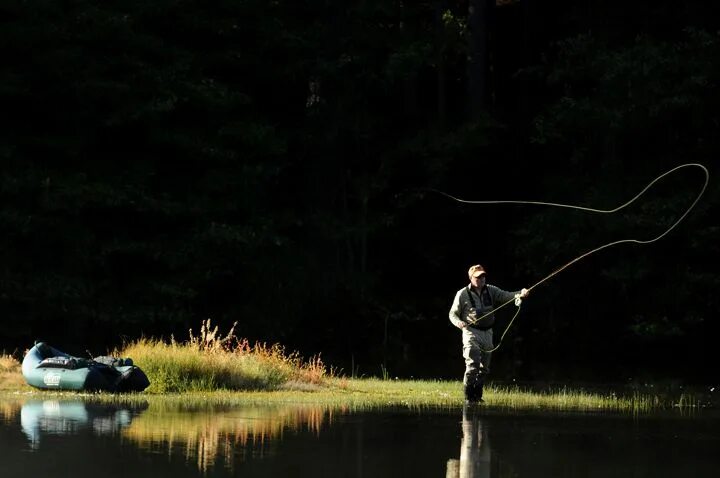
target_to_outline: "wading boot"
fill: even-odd
[[[475,394],[477,398],[477,402],[479,403],[483,403],[484,402],[483,397],[484,377],[483,376],[479,376],[475,382]]]
[[[483,401],[482,397],[483,391],[483,383],[482,379],[478,378],[467,383],[464,388],[465,398],[465,403],[468,404],[482,403]]]

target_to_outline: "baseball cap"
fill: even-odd
[[[469,268],[468,273],[469,278],[476,277],[478,277],[486,274],[485,270],[482,265],[476,264],[478,265],[474,265]]]

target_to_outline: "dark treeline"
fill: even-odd
[[[286,0],[4,1],[0,6],[0,99],[4,123],[0,133],[0,279],[1,349],[22,351],[38,338],[75,353],[100,352],[142,335],[183,338],[208,317],[226,331],[235,320],[241,337],[283,344],[306,355],[321,352],[326,361],[350,373],[459,378],[462,370],[459,333],[446,319],[453,293],[465,284],[467,266],[480,262],[489,270],[490,282],[509,290],[530,286],[579,254],[612,240],[655,237],[691,203],[705,177],[697,170],[681,170],[623,212],[610,216],[528,206],[464,206],[426,191],[430,187],[469,199],[527,199],[612,208],[626,201],[659,174],[683,162],[702,162],[713,172],[720,150],[720,20],[713,1],[520,1]],[[624,245],[592,256],[535,289],[495,360],[496,378],[623,380],[649,376],[704,380],[717,361],[710,349],[718,334],[718,189],[712,177],[707,193],[685,222],[663,240],[647,246]]]

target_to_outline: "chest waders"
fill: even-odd
[[[465,399],[468,404],[483,402],[484,373],[480,373],[480,366],[489,361],[489,351],[485,350],[478,341],[474,337],[467,354],[473,362],[468,364],[466,360],[466,369],[467,379],[464,385],[464,391]],[[480,291],[479,295],[482,307],[488,307],[492,312],[493,302],[488,288],[486,284]],[[482,326],[472,325],[468,324],[467,328],[479,331],[477,332],[468,329],[469,334],[484,333],[492,329],[494,322],[494,316],[491,316],[490,320]],[[470,303],[477,317],[481,317],[482,313],[471,291],[471,286],[467,286],[466,290]],[[474,373],[470,373],[468,369],[471,366]]]
[[[476,320],[483,317],[483,314],[488,315],[493,312],[493,301],[488,289],[487,285],[484,285],[479,294],[482,306],[489,307],[489,311],[484,313],[479,309],[471,290],[472,286],[469,285],[466,289],[469,301],[476,314]],[[494,324],[494,314],[482,325],[474,325],[478,322],[467,322],[469,326],[481,330],[486,330],[491,329]]]

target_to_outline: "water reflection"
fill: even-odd
[[[304,404],[291,405],[230,407],[162,401],[143,402],[139,404],[104,404],[79,400],[23,400],[11,402],[0,401],[0,423],[18,423],[32,451],[40,451],[42,442],[49,437],[86,434],[116,436],[132,444],[143,452],[166,456],[169,461],[179,458],[200,471],[205,472],[216,466],[230,470],[234,469],[236,464],[251,458],[265,458],[275,456],[277,447],[286,433],[310,432],[312,436],[319,437],[321,430],[332,422],[334,415],[347,413],[346,409]]]
[[[224,407],[202,406],[190,407],[179,404],[170,404],[157,402],[122,433],[144,451],[161,452],[169,457],[182,455],[186,462],[195,464],[199,470],[204,472],[215,465],[233,470],[237,462],[241,462],[250,457],[258,459],[275,455],[275,447],[286,431],[296,432],[309,431],[317,437],[324,424],[332,421],[332,415],[340,410],[313,405]]]
[[[491,474],[491,460],[490,445],[486,427],[476,407],[466,406],[463,410],[461,426],[462,430],[459,459],[449,459],[447,465],[446,478],[489,478]]]
[[[28,438],[31,448],[35,450],[39,448],[43,436],[76,434],[81,430],[88,429],[98,435],[113,435],[131,424],[133,418],[147,408],[147,403],[134,404],[130,405],[89,403],[80,401],[40,400],[32,400],[22,404],[20,412],[20,423],[22,431]]]
[[[688,419],[677,415],[642,418],[602,414],[505,414],[482,407],[461,410],[347,409],[305,404],[221,406],[209,404],[203,399],[150,397],[144,410],[133,405],[102,405],[92,400],[40,400],[34,397],[0,398],[0,477],[39,476],[71,476],[81,478],[112,476],[195,478],[202,475],[211,478],[262,478],[270,476],[415,477],[534,477],[572,478],[579,476],[678,476],[690,470],[693,477],[720,477],[717,451],[720,444],[720,417],[705,413],[701,419]],[[28,441],[34,446],[28,454]]]
[[[15,400],[11,401],[0,400],[0,424],[11,422],[14,420],[16,415],[21,407],[21,403]]]

